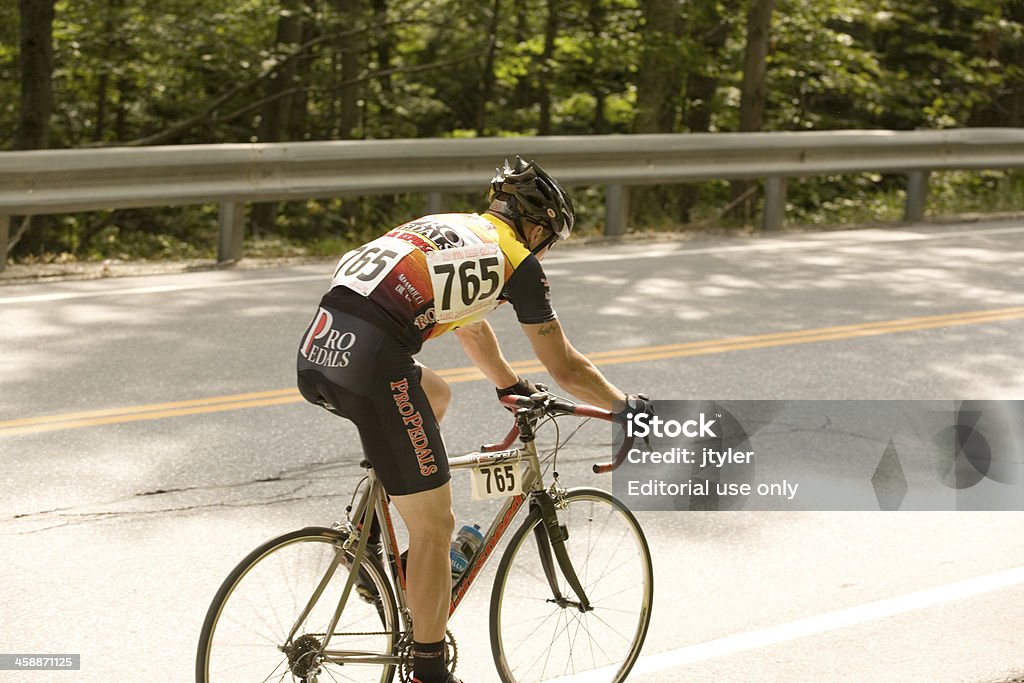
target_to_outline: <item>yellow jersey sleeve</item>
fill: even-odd
[[[497,233],[499,247],[504,254],[507,262],[513,272],[531,252],[519,241],[512,227],[502,220],[490,214],[485,213],[481,216],[494,225]]]

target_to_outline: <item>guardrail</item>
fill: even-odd
[[[4,265],[11,216],[208,203],[220,204],[219,259],[223,261],[241,258],[245,203],[419,191],[428,193],[428,213],[440,210],[444,191],[483,190],[501,158],[517,154],[538,160],[567,186],[606,185],[605,232],[611,236],[625,233],[630,186],[724,179],[766,179],[762,228],[778,229],[784,221],[787,178],[870,171],[907,174],[906,221],[916,221],[924,216],[928,173],[934,170],[1024,167],[1024,129],[979,128],[932,131],[854,131],[528,137],[467,139],[420,139],[203,145],[0,152],[0,270]]]

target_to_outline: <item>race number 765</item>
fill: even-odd
[[[477,301],[492,296],[501,284],[499,272],[500,261],[497,257],[492,256],[474,260],[466,260],[459,263],[433,263],[433,269],[436,274],[444,276],[444,285],[441,300],[441,309],[452,310],[452,298],[455,287],[455,280],[458,279],[458,293],[463,307],[468,307]]]

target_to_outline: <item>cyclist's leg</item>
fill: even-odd
[[[402,362],[396,355],[388,383],[389,393],[383,400],[375,395],[381,422],[381,436],[389,440],[395,455],[383,481],[409,532],[407,587],[408,604],[413,617],[414,677],[425,683],[445,681],[446,668],[444,643],[451,589],[449,547],[454,526],[447,455],[436,418],[438,411],[442,414],[449,398],[446,384],[435,374],[418,364]],[[431,398],[440,401],[438,410],[432,405]],[[380,475],[382,467],[375,466]]]
[[[454,516],[451,506],[451,487],[450,481],[438,488],[407,495],[392,496],[392,501],[405,522],[409,532],[410,541],[407,570],[407,596],[414,623],[414,641],[421,643],[433,643],[444,639],[450,600],[451,582],[451,565],[448,551],[454,529]]]
[[[420,652],[440,652],[430,663],[444,665],[443,643],[451,591],[449,549],[454,524],[447,456],[436,418],[445,412],[450,395],[445,382],[438,375],[415,362],[408,347],[399,340],[341,312],[321,308],[325,322],[315,319],[304,341],[299,361],[300,390],[307,399],[352,420],[358,427],[363,450],[405,522],[410,534],[408,597],[414,625],[415,655]],[[346,358],[318,352],[317,342],[322,339],[351,341],[350,333],[356,337],[352,355]],[[443,680],[443,675],[416,674],[422,681]],[[420,656],[415,656],[415,672],[421,671]],[[317,361],[326,360],[327,368]]]
[[[421,385],[426,394],[436,419],[439,423],[443,420],[451,400],[451,390],[447,382],[438,374],[417,361],[417,366],[422,370]]]

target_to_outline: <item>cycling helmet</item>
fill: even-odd
[[[528,163],[517,156],[513,165],[506,158],[503,169],[496,169],[496,173],[491,182],[488,198],[495,203],[491,209],[512,220],[520,234],[525,237],[520,219],[524,218],[545,228],[550,236],[534,251],[536,252],[554,242],[568,238],[573,228],[575,220],[574,206],[570,197],[556,180],[549,175],[534,161]]]

